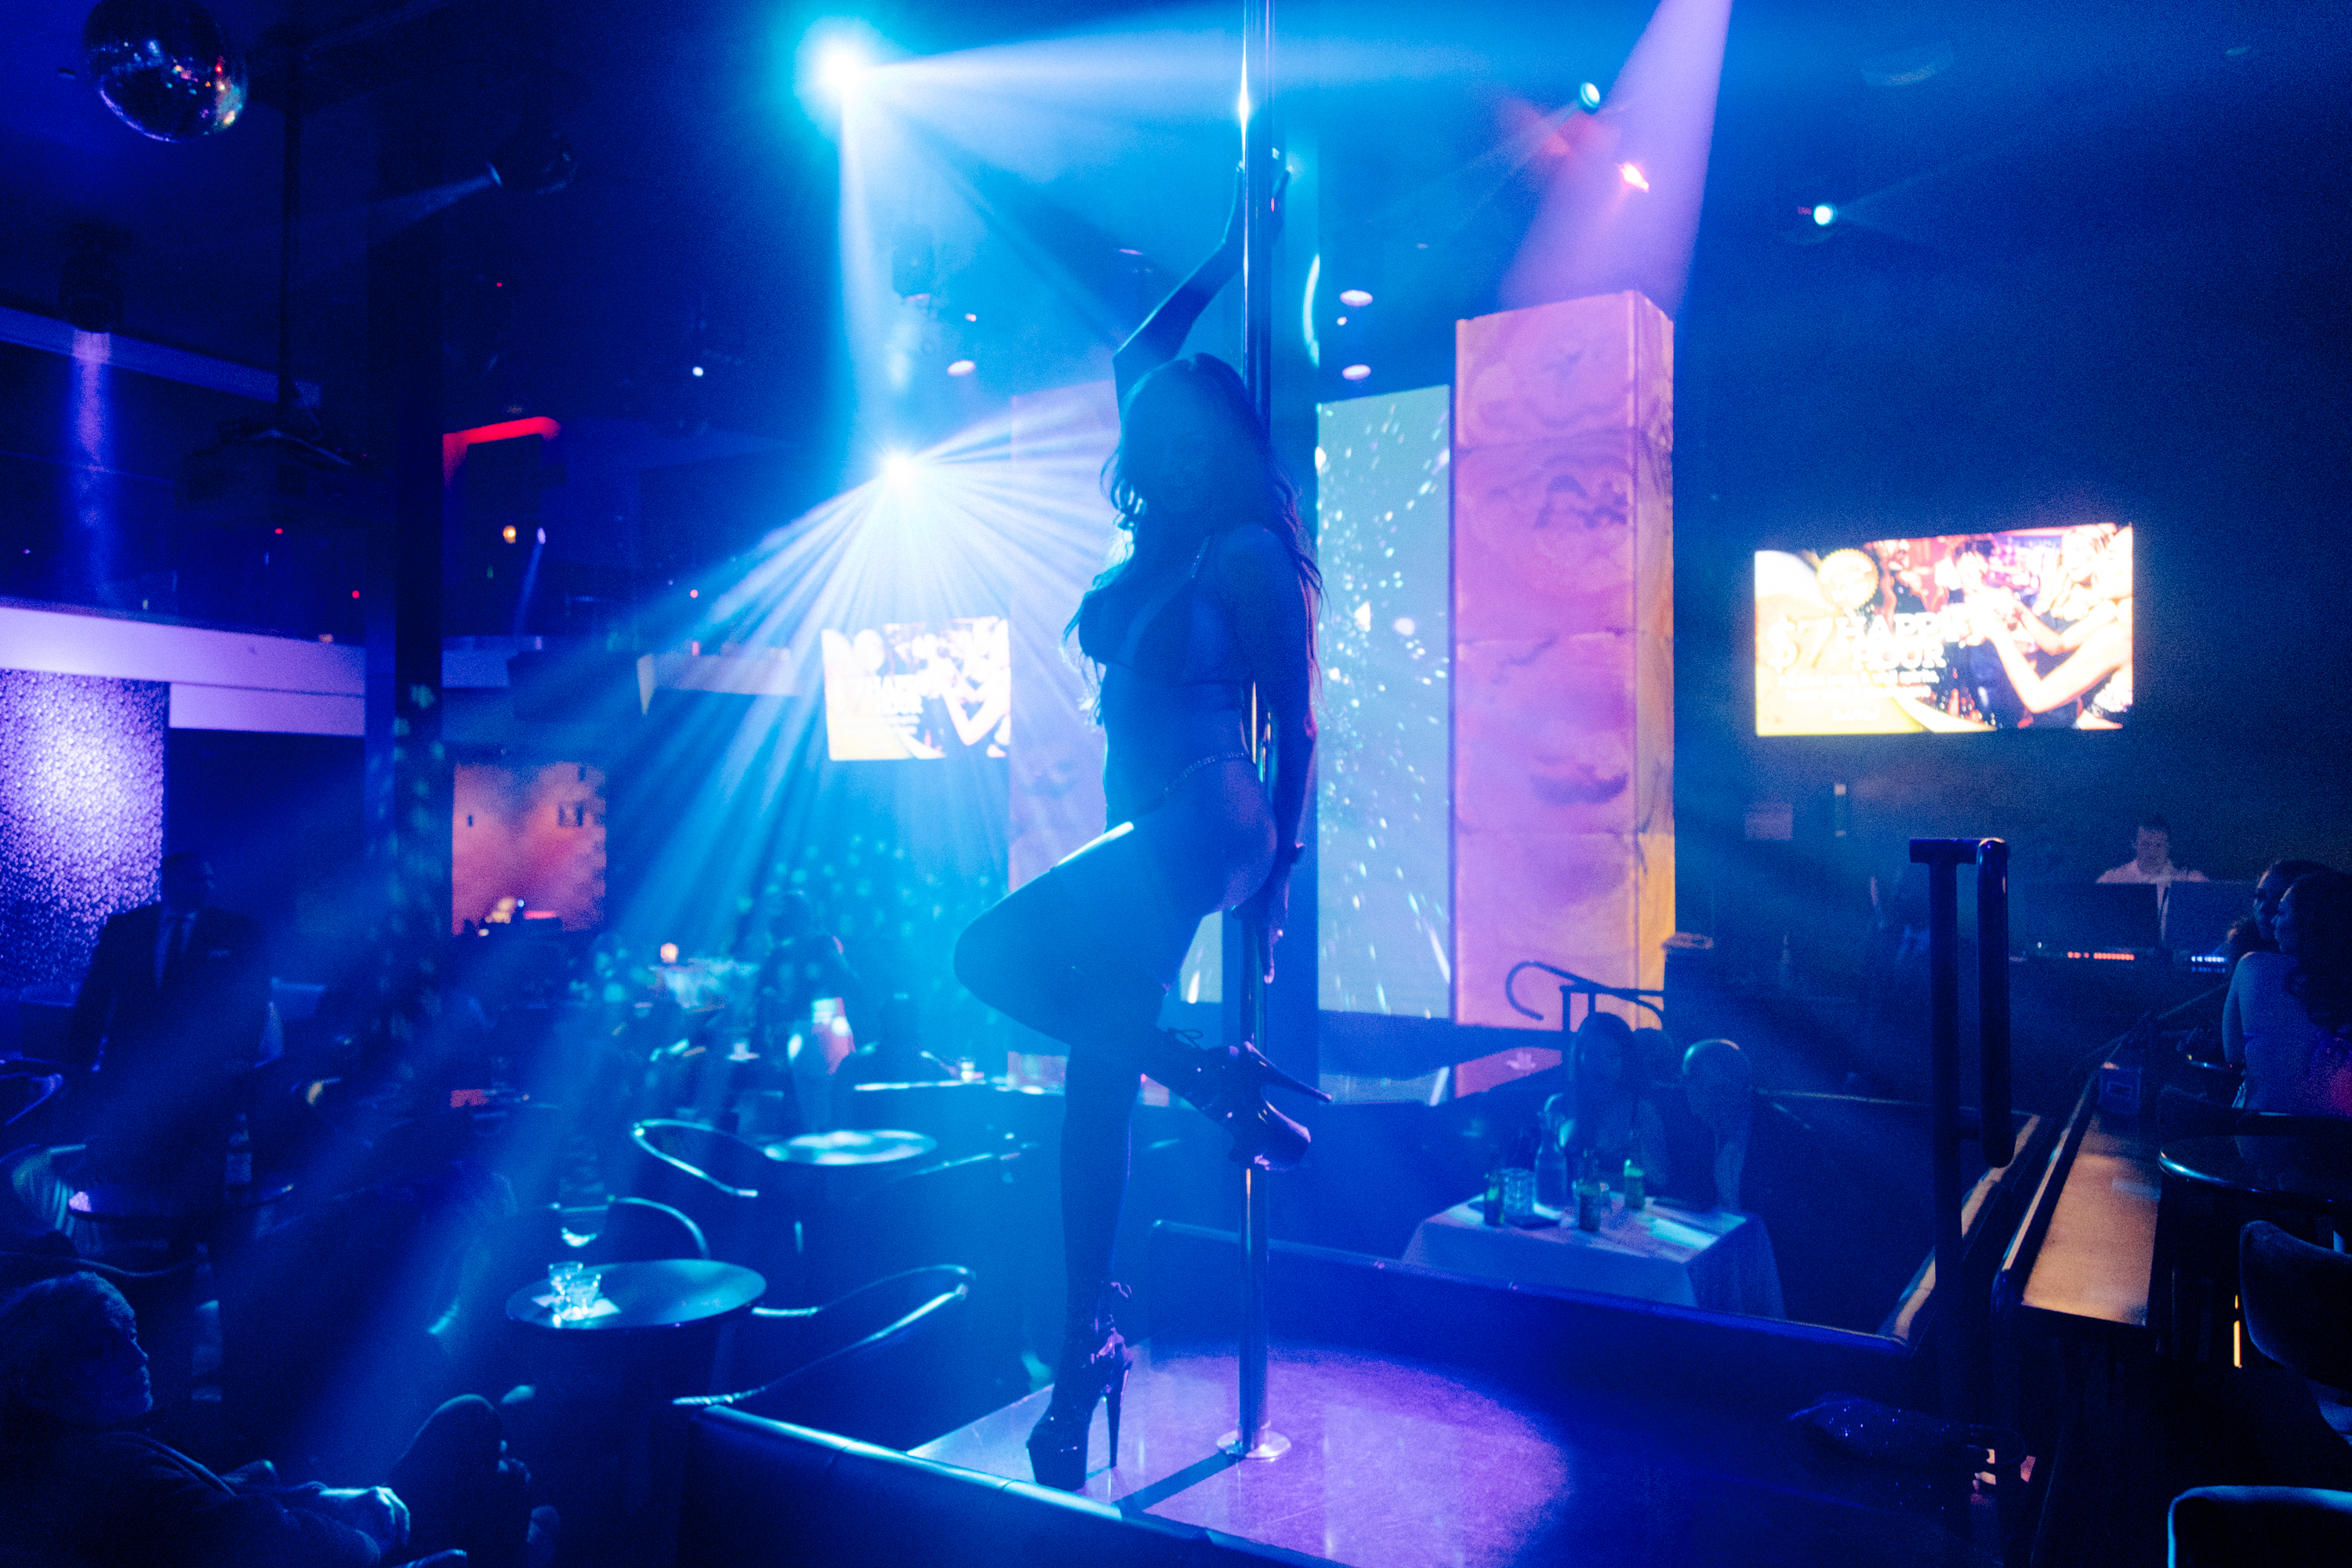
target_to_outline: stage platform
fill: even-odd
[[[1906,1564],[1995,1561],[1996,1511],[1965,1479],[1892,1473],[1830,1452],[1785,1416],[1831,1391],[1894,1397],[1908,1381],[1905,1349],[1875,1338],[1562,1292],[1528,1291],[1313,1248],[1276,1248],[1277,1342],[1269,1371],[1270,1424],[1292,1447],[1274,1461],[1234,1461],[1218,1449],[1235,1420],[1233,1343],[1204,1333],[1230,1300],[1231,1239],[1165,1226],[1155,1237],[1153,1283],[1160,1334],[1136,1349],[1115,1467],[1099,1409],[1092,1425],[1086,1497],[1131,1518],[1167,1521],[1352,1568],[1500,1568],[1518,1564]],[[916,1450],[913,1458],[1021,1482],[1030,1478],[1024,1440],[1049,1397],[1042,1391]],[[1397,1340],[1425,1335],[1429,1355],[1400,1354]]]
[[[1933,1471],[1840,1452],[1790,1415],[1837,1393],[1919,1409],[1922,1368],[1904,1341],[1622,1299],[1499,1285],[1357,1254],[1276,1243],[1272,1249],[1269,1415],[1292,1447],[1273,1461],[1232,1462],[1217,1447],[1234,1421],[1239,1255],[1234,1237],[1162,1224],[1154,1230],[1136,1317],[1151,1319],[1138,1345],[1116,1466],[1097,1414],[1086,1492],[1075,1497],[1030,1483],[1024,1438],[1049,1396],[1042,1391],[908,1453],[725,1410],[703,1411],[688,1424],[677,1568],[845,1568],[883,1562],[943,1568],[1225,1568],[1336,1562],[1360,1568],[1502,1568],[1538,1564],[1600,1568],[1910,1568],[1999,1563],[2004,1523],[2026,1517],[2022,1496],[1998,1497],[1958,1447],[1910,1445],[1947,1456]]]

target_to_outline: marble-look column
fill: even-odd
[[[1454,449],[1454,530],[1455,1019],[1462,1024],[1537,1027],[1506,1003],[1504,975],[1520,959],[1541,959],[1608,984],[1660,987],[1674,917],[1672,593],[1672,322],[1643,295],[1626,291],[1514,310],[1458,322]],[[1557,993],[1523,982],[1521,999],[1553,1009]]]

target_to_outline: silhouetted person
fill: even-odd
[[[239,1081],[256,1064],[269,1001],[268,965],[260,926],[249,917],[211,906],[212,870],[201,855],[184,851],[163,858],[160,900],[111,917],[103,929],[68,1027],[70,1064],[87,1075],[93,1102],[80,1120],[86,1133],[115,1154],[154,1166],[212,1157],[226,1140]]]
[[[151,1436],[126,1428],[152,1407],[147,1365],[131,1308],[111,1285],[93,1274],[77,1273],[36,1282],[0,1302],[0,1548],[35,1553],[35,1561],[152,1568],[367,1568],[454,1548],[469,1550],[474,1564],[505,1567],[524,1562],[531,1525],[521,1467],[503,1459],[499,1415],[487,1402],[472,1395],[451,1400],[432,1415],[391,1473],[392,1487],[346,1489],[255,1485],[240,1471],[233,1481]]]

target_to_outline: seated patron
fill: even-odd
[[[1648,1184],[1656,1187],[1663,1180],[1662,1163],[1669,1158],[1664,1126],[1656,1105],[1645,1092],[1646,1081],[1632,1028],[1621,1016],[1596,1012],[1590,1013],[1571,1040],[1569,1096],[1554,1096],[1546,1107],[1546,1124],[1561,1142],[1571,1174],[1580,1170],[1588,1152],[1595,1157],[1601,1176],[1614,1183],[1629,1157],[1643,1168]]]
[[[2236,1103],[2246,1110],[2304,1115],[2352,1117],[2352,877],[2322,870],[2295,879],[2279,900],[2273,932],[2279,952],[2250,952],[2237,963],[2224,1005],[2223,1042],[2228,1059],[2246,1074]]]
[[[454,1399],[436,1412],[392,1472],[393,1487],[340,1489],[233,1483],[186,1455],[130,1426],[151,1408],[147,1365],[131,1308],[112,1286],[91,1273],[38,1280],[0,1303],[0,1548],[27,1553],[32,1561],[156,1568],[289,1568],[311,1564],[362,1568],[463,1548],[475,1564],[519,1564],[527,1561],[531,1527],[520,1466],[502,1460],[498,1413],[479,1397]]]
[[[2275,931],[2278,907],[2288,887],[2304,876],[2330,869],[2319,862],[2303,859],[2284,858],[2273,862],[2257,880],[2251,913],[2234,922],[2213,956],[2228,958],[2233,971],[2238,960],[2250,952],[2278,952]]]
[[[1674,1181],[1659,1183],[1661,1192],[1693,1208],[1741,1210],[1751,1145],[1760,1116],[1748,1058],[1733,1041],[1717,1038],[1696,1043],[1683,1058],[1679,1097],[1667,1098],[1665,1132]]]

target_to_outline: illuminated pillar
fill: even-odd
[[[1538,958],[1608,984],[1660,987],[1674,911],[1672,591],[1672,323],[1648,299],[1631,291],[1511,310],[1458,323],[1454,456],[1454,530],[1455,1019],[1463,1024],[1538,1027],[1506,1003],[1503,981],[1514,963]],[[1558,1001],[1546,984],[1522,984],[1521,999],[1552,1011]]]

